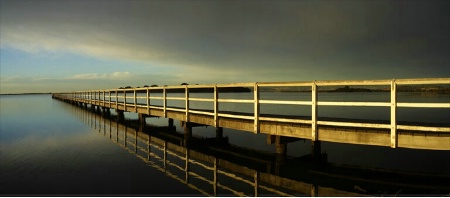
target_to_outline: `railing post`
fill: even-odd
[[[167,88],[163,87],[163,113],[165,118],[167,117],[166,113],[167,99],[167,94],[166,89]]]
[[[137,101],[136,92],[136,88],[134,88],[134,92],[133,96],[134,102],[135,112],[137,112]]]
[[[185,118],[186,122],[190,122],[189,113],[189,89],[187,85],[184,86],[186,86],[185,89],[185,116],[186,116]]]
[[[311,87],[312,97],[312,102],[311,106],[312,110],[311,119],[312,137],[311,139],[312,141],[316,141],[318,140],[317,121],[317,111],[318,107],[317,102],[317,85],[315,81],[314,80]]]
[[[105,90],[103,90],[103,106],[105,106],[105,97],[106,93],[105,95]]]
[[[219,108],[218,103],[219,96],[218,95],[218,90],[217,85],[214,85],[214,124],[216,128],[219,127],[218,109]]]
[[[254,85],[254,133],[259,133],[259,121],[260,111],[259,96],[260,98],[258,85],[257,81]]]
[[[124,111],[127,111],[126,104],[126,90],[124,90]]]
[[[147,112],[150,116],[150,110],[149,105],[150,107],[150,100],[149,89],[147,86],[146,95],[147,108]]]
[[[398,146],[397,127],[396,117],[397,109],[397,105],[396,88],[396,84],[395,79],[391,81],[391,119],[390,117],[391,123],[391,129],[390,134],[391,144],[391,148],[395,148]]]
[[[116,110],[118,110],[118,91],[119,90],[115,89],[115,100],[116,106]]]
[[[108,90],[109,96],[109,108],[111,108],[111,90]]]

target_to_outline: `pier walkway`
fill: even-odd
[[[436,150],[450,150],[450,128],[447,123],[436,125],[404,124],[397,121],[397,108],[439,108],[446,109],[450,108],[450,102],[438,103],[423,103],[397,102],[398,86],[420,86],[435,85],[446,86],[447,96],[450,83],[450,78],[430,78],[424,79],[369,80],[353,81],[323,81],[267,83],[266,82],[204,85],[192,85],[153,87],[119,89],[97,90],[54,93],[53,98],[77,104],[84,107],[101,108],[105,111],[115,109],[121,119],[124,112],[137,112],[141,120],[145,121],[145,117],[152,116],[168,118],[173,124],[173,118],[184,123],[185,132],[192,133],[192,125],[204,125],[216,127],[219,133],[223,127],[244,131],[267,134],[269,143],[277,143],[277,153],[285,153],[287,143],[293,139],[310,139],[314,144],[323,141],[342,143],[410,148]],[[339,86],[386,86],[390,95],[390,102],[350,102],[320,101],[318,95],[321,87],[336,87]],[[336,118],[328,119],[319,116],[318,110],[319,106],[346,106],[390,108],[390,116],[385,119],[389,122],[363,120],[353,120]],[[281,88],[289,88],[297,87],[305,88],[311,95],[311,100],[266,100],[260,98],[261,90],[267,88]],[[287,105],[298,105],[309,106],[311,110],[311,116],[289,116],[261,114],[259,107],[264,104]],[[228,89],[244,90],[243,87],[254,93],[251,99],[218,98],[221,91]],[[232,103],[249,104],[253,106],[253,112],[222,111],[218,107],[224,103]],[[192,101],[210,103],[213,109],[205,109],[189,108]],[[213,93],[213,98],[200,98],[190,97],[190,93],[194,93],[198,90]],[[184,102],[184,107],[168,106],[169,101],[179,101]],[[184,93],[182,97],[170,97],[167,93]],[[156,105],[152,102],[156,100],[162,101],[162,105]]]

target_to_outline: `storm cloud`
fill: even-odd
[[[319,79],[370,79],[440,77],[448,77],[450,73],[450,55],[449,27],[450,5],[448,1],[310,1],[127,1],[85,1],[81,0],[57,1],[50,0],[36,1],[9,1],[1,0],[1,50],[12,49],[31,54],[64,52],[70,54],[108,60],[138,62],[144,72],[156,74],[161,69],[181,72],[172,76],[182,81],[196,79],[200,82],[216,83],[234,81],[297,81]],[[141,73],[123,67],[122,71]],[[13,66],[1,64],[1,68]],[[74,73],[69,76],[75,76],[83,73]]]

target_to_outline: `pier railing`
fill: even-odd
[[[123,105],[126,110],[129,107],[136,109],[139,108],[146,108],[149,113],[151,109],[161,109],[165,118],[167,115],[167,111],[185,112],[185,121],[189,123],[191,114],[200,114],[214,116],[214,126],[219,127],[219,121],[220,117],[250,120],[254,121],[253,130],[256,134],[260,132],[260,121],[272,121],[277,122],[306,124],[311,126],[311,140],[314,141],[318,140],[318,125],[344,127],[373,128],[385,129],[390,130],[391,147],[396,148],[398,143],[397,136],[397,130],[421,131],[434,132],[450,132],[450,127],[405,125],[399,125],[397,122],[397,111],[399,107],[412,108],[450,108],[450,102],[440,103],[421,103],[397,102],[398,85],[450,85],[450,78],[426,78],[424,79],[404,79],[382,80],[361,80],[339,81],[320,81],[298,82],[266,82],[246,83],[224,84],[202,85],[191,85],[135,88],[96,90],[81,91],[61,93],[55,93],[54,96],[61,97],[78,101],[101,105],[105,107],[118,109],[118,107]],[[318,106],[345,106],[368,107],[386,107],[390,108],[390,124],[374,123],[328,121],[318,120]],[[354,102],[320,101],[318,95],[318,87],[343,86],[388,86],[390,94],[390,102]],[[262,116],[260,112],[260,104],[306,105],[311,107],[311,119],[287,117],[272,117]],[[265,87],[305,87],[311,94],[311,100],[304,101],[288,100],[265,100],[260,98],[261,89]],[[244,87],[253,89],[253,99],[239,99],[219,98],[220,89],[227,88],[241,88]],[[253,113],[246,114],[242,112],[223,112],[219,111],[219,103],[236,103],[253,104]],[[209,89],[214,94],[212,98],[200,98],[190,97],[190,93],[196,89]],[[190,101],[197,101],[213,103],[213,110],[208,110],[190,109]],[[171,107],[167,105],[170,100],[184,101],[185,108]],[[166,94],[172,90],[184,90],[184,97],[170,97]],[[150,100],[162,100],[162,105],[151,105]],[[138,103],[138,99],[145,99],[145,103]],[[145,93],[145,96],[138,96],[138,93]],[[154,96],[156,92],[160,96]]]

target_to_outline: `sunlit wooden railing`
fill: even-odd
[[[135,88],[81,91],[61,93],[54,93],[55,96],[76,100],[82,102],[101,105],[105,107],[118,109],[122,105],[126,108],[146,108],[149,113],[151,109],[161,109],[164,113],[165,118],[167,115],[167,111],[185,112],[185,121],[190,122],[190,114],[200,114],[214,116],[214,126],[219,127],[219,118],[223,117],[249,120],[253,120],[254,124],[253,131],[258,134],[260,130],[260,121],[270,121],[292,123],[299,123],[311,125],[311,140],[314,141],[318,140],[318,125],[331,126],[390,129],[391,147],[396,148],[398,143],[397,136],[397,129],[403,130],[437,132],[450,132],[450,127],[403,125],[397,124],[397,110],[399,107],[414,108],[450,108],[450,102],[442,103],[417,103],[397,102],[397,85],[428,85],[433,84],[450,86],[450,78],[425,78],[423,79],[404,79],[382,80],[362,80],[340,81],[320,81],[298,82],[265,82],[226,84],[203,85],[191,85]],[[386,107],[390,108],[390,124],[352,122],[324,121],[318,120],[318,106],[347,106],[370,107]],[[341,86],[349,86],[390,86],[390,102],[344,102],[320,101],[318,97],[318,87]],[[311,100],[305,101],[279,100],[264,100],[260,99],[260,89],[264,87],[305,87],[310,89],[311,96]],[[265,117],[260,114],[260,104],[306,105],[311,107],[311,119],[302,119],[286,117]],[[240,87],[245,87],[253,89],[253,99],[231,99],[219,98],[220,88],[237,88]],[[247,114],[241,112],[225,113],[219,111],[219,103],[242,103],[253,104],[253,113]],[[190,97],[189,93],[196,89],[205,88],[210,89],[213,94],[213,98],[198,98]],[[191,101],[197,101],[213,103],[213,110],[207,110],[191,109],[189,105]],[[167,104],[169,100],[185,101],[185,108],[173,107],[169,107]],[[184,97],[170,97],[166,94],[171,90],[184,90]],[[151,105],[151,100],[162,100],[162,105]],[[146,96],[138,96],[137,92],[145,92]],[[143,104],[136,101],[143,98],[146,102]],[[154,93],[162,93],[162,96],[154,96]],[[124,101],[119,102],[119,99]]]

